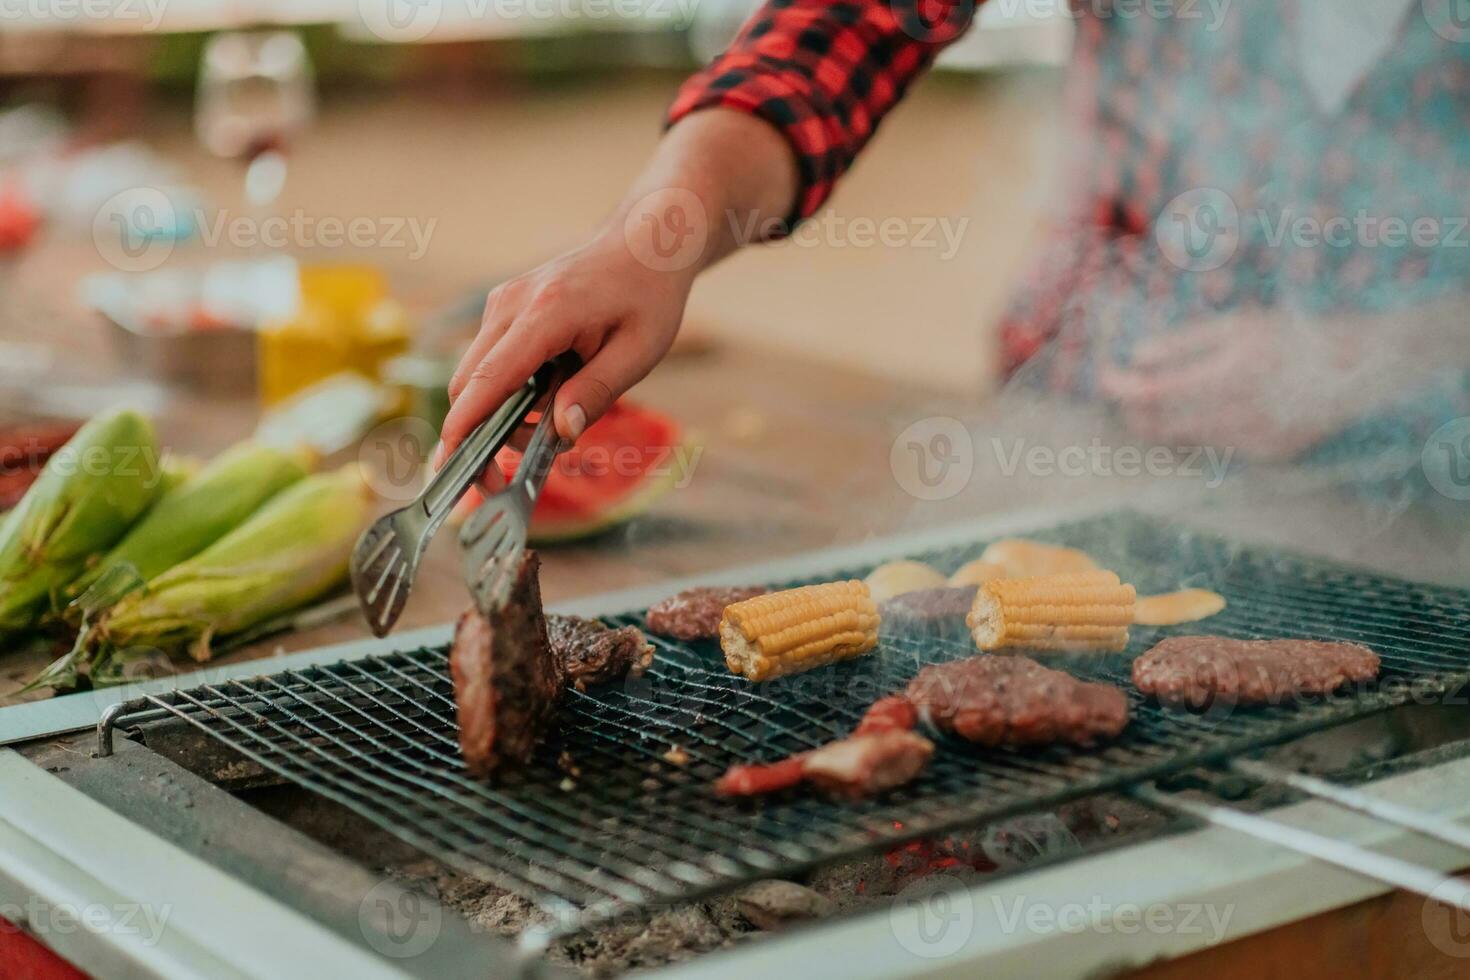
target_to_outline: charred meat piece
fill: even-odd
[[[587,686],[616,681],[628,675],[639,676],[653,660],[654,649],[640,630],[631,626],[614,629],[598,620],[568,615],[549,614],[546,618],[550,646],[554,656],[561,662],[567,682],[582,692]]]
[[[925,667],[908,685],[904,694],[924,719],[940,729],[984,746],[1015,746],[1057,743],[1084,744],[1118,734],[1128,722],[1128,703],[1122,691],[1107,684],[1081,682],[1071,675],[1020,656],[978,656]]]
[[[527,763],[550,724],[567,681],[563,662],[551,652],[539,587],[539,558],[533,551],[525,551],[506,605],[489,619],[472,606],[459,619],[449,657],[456,699],[462,754],[471,773],[482,778],[490,774],[504,761]]]
[[[687,589],[657,603],[649,609],[646,618],[646,626],[649,632],[685,641],[718,638],[721,616],[726,606],[768,593],[769,589],[759,586],[712,586]]]
[[[804,764],[807,753],[802,753],[771,763],[742,764],[730,767],[715,784],[715,791],[721,795],[730,796],[754,796],[777,792],[799,785],[804,779]]]
[[[908,782],[922,771],[933,751],[933,744],[911,732],[918,717],[912,705],[903,696],[890,696],[873,703],[850,736],[812,751],[801,753],[773,763],[734,765],[714,784],[717,793],[728,796],[752,796],[778,792],[808,781],[829,792],[850,798],[872,795]]]
[[[935,748],[929,740],[907,729],[887,728],[860,732],[810,751],[767,764],[734,765],[715,783],[715,792],[727,796],[753,796],[773,793],[807,782],[832,796],[857,799],[878,794],[909,782],[924,770]]]
[[[859,735],[898,730],[910,730],[915,727],[917,720],[917,713],[912,703],[903,695],[893,695],[881,699],[870,706],[854,731],[854,735]]]
[[[1379,673],[1380,659],[1372,650],[1358,644],[1300,639],[1244,640],[1205,635],[1192,635],[1166,638],[1134,661],[1132,671],[1134,683],[1142,691],[1169,705],[1202,708],[1216,702],[1235,704],[1277,703],[1296,696],[1327,694],[1343,686],[1372,680]]]
[[[911,731],[891,729],[867,734],[856,734],[829,744],[806,754],[802,766],[803,778],[828,794],[849,799],[857,799],[878,794],[907,783],[924,770],[935,749],[929,740]]]

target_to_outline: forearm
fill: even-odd
[[[742,111],[716,107],[690,114],[669,129],[644,170],[604,226],[603,234],[622,235],[635,254],[667,259],[671,270],[691,277],[742,246],[763,239],[783,228],[794,208],[798,189],[797,162],[792,148],[780,132],[763,120]]]

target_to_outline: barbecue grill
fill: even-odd
[[[1470,683],[1470,593],[1395,579],[1355,568],[1247,545],[1133,513],[1113,513],[1059,526],[1034,537],[1082,548],[1146,593],[1199,585],[1225,594],[1229,607],[1205,625],[1209,632],[1238,637],[1301,635],[1364,643],[1381,654],[1383,670],[1377,683],[1333,696],[1259,708],[1189,712],[1163,709],[1138,695],[1129,682],[1129,661],[1170,630],[1136,627],[1125,654],[1046,660],[1086,679],[1111,682],[1129,692],[1133,720],[1118,740],[1094,749],[983,750],[946,738],[922,778],[875,801],[835,802],[800,794],[751,803],[717,799],[709,785],[730,763],[774,759],[848,733],[872,699],[900,688],[923,665],[973,654],[965,632],[886,628],[875,654],[816,672],[753,685],[727,673],[715,644],[659,641],[655,665],[643,678],[567,696],[557,731],[530,766],[486,784],[468,777],[459,758],[446,646],[436,645],[152,694],[111,707],[99,726],[100,754],[110,754],[115,732],[166,718],[186,723],[276,775],[337,802],[446,864],[515,892],[538,906],[546,921],[520,937],[526,954],[612,918],[690,900],[920,838],[976,826],[1104,791],[1131,790],[1156,807],[1180,807],[1148,784],[1411,701],[1435,699]],[[1376,867],[1349,845],[1328,841],[1321,856],[1425,891],[1441,879],[1415,879],[1407,865]],[[978,555],[987,542],[977,538],[910,555],[947,571]],[[1377,815],[1460,844],[1466,836],[1456,825],[1380,807]],[[775,585],[864,575],[870,566],[862,563]],[[1257,780],[1286,780],[1282,773],[1258,767],[1243,772]],[[615,625],[641,622],[641,609],[606,618]],[[1295,789],[1324,796],[1335,788],[1297,784]],[[1270,824],[1237,828],[1270,836]],[[1195,806],[1193,817],[1213,819],[1207,807]],[[1338,802],[1363,804],[1349,791]]]

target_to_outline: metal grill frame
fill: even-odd
[[[1131,658],[1174,629],[1137,629],[1126,655],[1051,661],[1084,677],[1116,682],[1128,692],[1135,719],[1116,742],[1090,750],[985,751],[946,739],[922,779],[881,799],[852,804],[795,795],[755,804],[718,800],[708,784],[729,762],[774,758],[845,734],[870,701],[902,684],[920,665],[974,653],[962,634],[886,634],[878,652],[855,663],[754,686],[725,672],[713,644],[688,646],[654,638],[660,652],[647,678],[582,694],[568,692],[560,731],[528,769],[488,786],[465,775],[459,759],[444,648],[424,648],[142,697],[110,711],[99,727],[105,741],[113,727],[172,717],[201,729],[276,774],[332,799],[446,863],[522,895],[548,913],[551,921],[521,937],[528,950],[631,911],[700,899],[771,875],[788,875],[935,834],[957,831],[1210,764],[1418,699],[1431,699],[1470,681],[1470,592],[1395,579],[1320,560],[1249,547],[1126,512],[1085,519],[1031,536],[1082,546],[1146,592],[1202,584],[1222,590],[1232,604],[1203,628],[1228,635],[1313,635],[1367,642],[1384,658],[1384,675],[1377,684],[1344,695],[1277,707],[1198,714],[1168,711],[1144,700],[1126,680]],[[984,547],[977,539],[919,557],[952,569]],[[556,756],[569,751],[583,773],[568,787]],[[690,760],[681,766],[663,756],[670,744],[682,744]],[[862,567],[834,570],[822,578],[863,575]],[[638,612],[607,620],[637,622]]]

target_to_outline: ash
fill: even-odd
[[[1114,843],[1151,836],[1163,825],[1164,818],[1121,797],[1101,796],[1069,804],[1054,812],[1017,817],[970,833],[910,842],[883,854],[832,864],[790,880],[768,879],[711,900],[676,905],[606,923],[552,947],[548,958],[594,977],[611,977],[630,971],[660,967],[836,916],[884,909],[884,903],[921,877],[938,873],[964,881],[981,879],[1049,860],[1064,859]],[[384,873],[432,895],[477,927],[510,939],[549,918],[532,904],[506,890],[451,869],[433,859],[425,858],[383,868]]]

